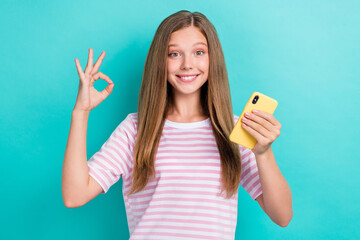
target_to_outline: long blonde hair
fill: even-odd
[[[222,185],[220,194],[226,191],[226,198],[230,198],[236,193],[240,183],[241,165],[239,146],[228,139],[230,133],[234,126],[234,120],[229,87],[228,78],[224,57],[221,45],[215,29],[211,22],[202,13],[183,10],[169,16],[161,22],[155,34],[146,58],[138,102],[137,110],[138,118],[137,137],[134,149],[134,164],[132,177],[133,183],[131,188],[128,194],[139,192],[146,186],[149,178],[155,176],[155,170],[154,161],[165,121],[166,115],[170,105],[172,104],[173,98],[170,85],[167,80],[167,67],[168,45],[171,33],[186,27],[195,26],[201,31],[208,41],[209,61],[209,70],[208,79],[201,88],[201,105],[206,116],[210,117],[213,133],[215,137],[221,158],[222,178]]]

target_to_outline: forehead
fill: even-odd
[[[173,47],[171,46],[178,47],[187,47],[187,46],[191,47],[194,45],[207,46],[207,42],[206,38],[198,28],[193,26],[191,26],[179,30],[174,32],[171,34],[169,42],[168,47]]]

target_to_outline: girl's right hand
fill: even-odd
[[[102,73],[98,71],[103,60],[105,56],[105,52],[103,51],[100,56],[96,62],[93,66],[93,49],[90,48],[89,51],[88,62],[84,73],[78,59],[75,59],[75,61],[79,77],[79,88],[75,106],[74,110],[84,111],[89,112],[97,106],[104,100],[109,96],[113,89],[114,84],[109,77]],[[107,87],[102,91],[98,92],[93,86],[95,81],[100,78],[104,80],[109,83]]]

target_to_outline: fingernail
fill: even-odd
[[[253,113],[257,113],[258,111],[257,110],[253,110]]]

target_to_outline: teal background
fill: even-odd
[[[83,207],[70,209],[64,206],[61,193],[61,176],[63,159],[79,82],[74,60],[78,58],[84,70],[87,60],[88,49],[93,47],[96,60],[103,49],[107,53],[100,70],[111,78],[115,85],[113,93],[90,113],[87,138],[88,159],[97,151],[127,114],[136,111],[137,98],[146,55],[157,27],[164,18],[177,11],[184,9],[204,13],[217,29],[225,55],[231,89],[234,113],[239,115],[252,92],[258,91],[276,99],[279,103],[274,115],[282,125],[281,134],[272,147],[279,167],[292,191],[294,217],[285,229],[273,222],[241,187],[239,193],[238,225],[236,231],[236,239],[360,239],[359,141],[360,45],[360,1],[311,0],[291,1],[211,1],[93,1],[6,1],[2,0],[0,20],[0,65],[1,71],[0,106],[0,141],[1,159],[0,178],[1,190],[0,239],[128,239],[129,235],[122,193],[122,180],[112,186],[107,194],[101,194]],[[107,82],[100,80],[94,86],[100,91],[105,88]]]

